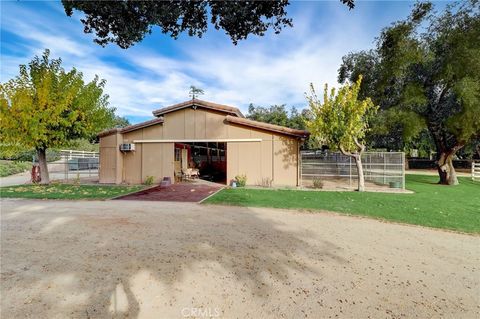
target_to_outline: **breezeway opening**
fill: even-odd
[[[174,148],[174,159],[175,179],[187,179],[198,178],[212,182],[226,184],[227,166],[226,156],[227,156],[227,142],[176,142]]]

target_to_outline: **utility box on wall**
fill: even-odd
[[[120,151],[124,152],[135,151],[135,144],[131,143],[122,143],[124,144],[120,144]]]

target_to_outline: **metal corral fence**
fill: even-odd
[[[99,168],[99,152],[92,152],[72,150],[60,150],[60,154],[61,160],[53,163],[53,170],[59,172],[63,172],[63,179],[67,180],[76,180],[88,178],[93,179],[98,178]]]
[[[357,179],[357,169],[354,159],[339,152],[313,151],[301,151],[301,178],[302,186],[312,186],[315,179],[342,187],[352,188],[356,187]],[[367,188],[405,188],[405,154],[402,152],[364,152],[362,155],[362,163]]]
[[[472,178],[473,181],[480,181],[480,163],[472,162],[471,170]]]

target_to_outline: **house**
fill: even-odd
[[[138,184],[144,182],[147,177],[152,176],[157,184],[165,177],[170,177],[172,181],[178,180],[182,174],[199,173],[200,178],[227,184],[238,175],[247,175],[247,185],[260,185],[271,184],[277,186],[299,186],[299,149],[304,139],[308,137],[308,132],[246,119],[239,109],[234,107],[194,99],[153,111],[155,119],[123,128],[110,129],[99,134],[100,142],[100,166],[99,177],[100,183],[119,183]]]

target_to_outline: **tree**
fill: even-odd
[[[94,42],[103,46],[109,43],[114,43],[125,49],[141,41],[146,35],[151,33],[154,26],[158,26],[162,32],[176,39],[182,32],[187,32],[189,36],[196,36],[201,37],[207,30],[209,18],[216,30],[223,29],[235,45],[239,40],[246,39],[250,34],[263,36],[267,30],[273,29],[275,33],[280,33],[283,28],[292,26],[292,21],[287,16],[286,8],[289,4],[288,0],[266,1],[221,1],[211,0],[189,1],[135,1],[131,0],[119,1],[92,1],[62,0],[65,11],[68,16],[72,16],[74,10],[82,11],[85,16],[81,20],[84,26],[84,33],[95,33]],[[354,0],[339,0],[352,10],[354,6]]]
[[[269,107],[256,106],[250,103],[248,110],[247,118],[254,120],[271,124],[290,127],[289,124],[289,115],[285,104],[279,105],[272,105]]]
[[[67,73],[61,66],[61,59],[49,59],[49,50],[45,50],[41,58],[37,56],[27,65],[20,65],[20,75],[0,85],[0,129],[2,133],[0,137],[0,143],[12,149],[17,148],[35,149],[38,159],[41,172],[41,183],[49,184],[49,177],[46,156],[46,149],[54,147],[61,147],[67,144],[72,140],[82,138],[90,138],[103,129],[112,125],[114,117],[114,108],[108,108],[108,96],[103,94],[105,81],[97,78],[88,83],[84,82],[82,73],[78,72],[75,68]]]
[[[115,128],[123,128],[127,126],[131,125],[130,120],[129,122],[128,118],[120,116],[115,116],[114,120],[113,125]]]
[[[420,136],[422,131],[427,130],[436,148],[439,178],[439,184],[454,185],[458,183],[452,161],[457,152],[480,135],[480,3],[475,0],[459,3],[449,4],[444,12],[438,15],[432,13],[433,6],[430,2],[417,3],[408,19],[397,22],[382,31],[375,50],[353,54],[345,57],[339,72],[339,82],[350,80],[359,72],[363,72],[368,67],[367,60],[370,64],[368,80],[362,88],[361,95],[371,95],[374,102],[381,106],[380,114],[381,122],[394,124],[401,129],[404,140]]]
[[[279,105],[272,105],[269,107],[256,106],[250,103],[248,110],[247,118],[254,120],[277,125],[284,126],[295,129],[304,130],[306,129],[305,121],[309,116],[309,109],[303,109],[300,113],[295,106],[292,106],[289,113],[285,104]],[[307,138],[301,147],[303,149],[309,149],[316,148],[320,145],[310,138]]]
[[[337,92],[334,87],[329,91],[327,83],[324,89],[323,102],[318,99],[316,92],[312,83],[310,95],[307,95],[307,99],[311,113],[311,118],[307,121],[307,125],[312,137],[321,141],[331,148],[340,150],[342,154],[352,157],[355,161],[358,174],[358,191],[365,191],[363,169],[361,160],[361,156],[365,149],[363,140],[368,129],[369,118],[376,113],[377,109],[369,97],[362,100],[359,97],[360,88],[362,80],[361,74],[355,83],[341,87]]]

